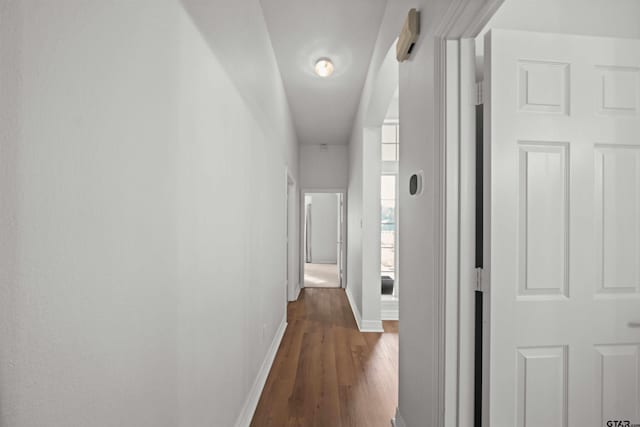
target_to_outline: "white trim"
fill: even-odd
[[[349,288],[348,287],[345,291],[349,303],[355,320],[359,330],[361,330],[360,323],[361,325],[361,316],[356,304],[355,303],[354,298],[351,293]]]
[[[299,283],[297,283],[295,287],[294,293],[294,297],[289,302],[297,301],[299,297],[301,291],[301,287]]]
[[[398,298],[393,297],[389,298],[384,298],[388,296],[383,295],[381,299],[381,320],[395,320],[395,321],[399,320],[399,302]]]
[[[341,250],[342,254],[338,254],[342,260],[343,279],[342,288],[346,288],[347,266],[348,237],[347,222],[347,188],[317,188],[301,187],[299,195],[299,216],[300,220],[298,224],[299,249],[298,253],[299,265],[299,278],[300,288],[304,288],[304,268],[305,264],[304,255],[304,234],[305,212],[305,194],[316,193],[341,194],[343,202],[342,205],[342,227],[341,231],[342,241],[342,246]]]
[[[473,38],[460,39],[460,87],[459,91],[460,101],[459,115],[447,117],[454,125],[458,123],[460,132],[459,163],[455,166],[459,167],[460,192],[459,203],[460,222],[459,237],[459,255],[458,320],[458,422],[461,426],[473,424],[474,411],[475,337],[475,194],[476,179],[475,174],[476,165],[475,116],[475,43]]]
[[[314,259],[308,264],[318,264],[333,265],[337,265],[337,258],[336,260],[328,259]]]
[[[444,64],[446,72],[446,86],[445,90],[446,102],[446,147],[445,151],[446,163],[446,194],[445,198],[446,210],[446,262],[445,313],[445,373],[444,377],[445,387],[445,398],[444,427],[455,427],[459,426],[458,415],[458,405],[450,403],[459,401],[459,361],[458,344],[459,330],[458,321],[460,277],[459,273],[460,259],[460,181],[459,177],[460,141],[460,133],[456,120],[449,120],[453,117],[458,118],[460,111],[460,98],[459,93],[460,87],[459,40],[446,40]]]
[[[288,166],[285,166],[285,173],[286,188],[285,197],[285,258],[286,262],[285,281],[285,286],[286,294],[285,301],[291,301],[296,290],[296,286],[299,286],[299,276],[300,265],[298,260],[300,251],[299,238],[299,215],[298,206],[296,206],[296,200],[299,196],[297,182],[291,174]],[[295,282],[295,286],[290,284]]]
[[[362,320],[362,325],[360,329],[360,332],[367,333],[383,333],[384,331],[381,320]]]
[[[435,314],[436,392],[434,400],[436,409],[432,423],[436,425],[464,425],[464,419],[459,419],[460,414],[469,411],[472,400],[460,398],[460,392],[467,387],[468,378],[460,377],[460,360],[468,361],[469,354],[461,354],[461,351],[475,351],[472,347],[461,345],[460,339],[468,336],[469,331],[460,332],[470,325],[466,322],[460,325],[460,287],[467,284],[461,282],[461,256],[459,242],[468,242],[469,235],[461,235],[459,210],[457,214],[446,209],[459,208],[461,175],[460,162],[460,136],[469,130],[461,128],[461,105],[466,87],[456,87],[446,80],[452,77],[447,71],[447,40],[458,40],[476,36],[505,0],[487,0],[483,3],[470,0],[454,0],[444,15],[439,26],[435,31],[436,45],[436,63],[434,79],[436,100],[441,107],[435,114],[436,152],[441,164],[446,166],[436,171],[435,192],[436,214],[435,222],[438,230],[448,230],[447,235],[437,234],[434,244],[436,267],[436,310]],[[458,66],[457,77],[460,85],[460,58],[449,58],[449,66]],[[447,222],[453,221],[458,233],[456,241],[450,243],[449,238],[455,238],[455,230],[447,229]],[[453,243],[457,248],[452,251],[446,247]],[[447,357],[453,352],[459,357]],[[452,323],[451,313],[455,316]],[[458,147],[449,147],[453,143]],[[487,411],[483,409],[483,418]]]
[[[396,412],[394,419],[390,420],[393,427],[407,427],[407,426],[399,411],[397,407]]]
[[[345,193],[346,195],[347,190],[345,187],[325,188],[303,187],[301,187],[301,191],[303,194],[308,193],[323,193],[321,194],[330,193]]]
[[[384,332],[381,320],[366,320],[362,319],[361,315],[357,306],[355,303],[355,300],[348,287],[345,291],[348,300],[354,317],[357,325],[360,332],[367,333],[371,332],[378,333]]]
[[[252,386],[244,405],[235,423],[235,427],[249,427],[258,404],[261,395],[281,342],[287,328],[286,315],[285,315],[266,354],[265,358]]]
[[[446,110],[442,107],[435,110],[434,151],[435,165],[432,185],[434,209],[433,222],[435,229],[432,243],[434,247],[433,260],[434,269],[433,274],[436,285],[434,291],[434,323],[435,340],[433,348],[433,352],[435,359],[435,369],[433,385],[435,392],[433,410],[430,420],[425,420],[427,424],[445,426],[445,407],[456,406],[455,402],[446,402],[445,377],[445,367],[447,363],[446,356],[446,334],[451,332],[447,329],[445,314],[446,314],[447,261],[447,242],[446,238],[447,212],[446,200],[447,192],[447,171],[446,158],[447,141]],[[437,37],[435,51],[435,84],[434,97],[438,105],[446,106],[446,39]]]
[[[463,34],[462,33],[462,38],[474,38],[478,36],[483,29],[493,17],[505,1],[506,0],[488,0],[485,4],[479,11],[475,11],[474,19],[468,22]]]

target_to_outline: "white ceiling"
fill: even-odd
[[[375,42],[387,0],[261,0],[263,11],[288,98],[297,135],[301,144],[347,144],[349,139]],[[314,72],[314,65],[317,59],[328,56],[335,64],[335,71],[330,78],[319,78]]]

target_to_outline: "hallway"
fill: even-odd
[[[251,427],[282,426],[331,427],[388,427],[397,405],[398,359],[398,322],[392,321],[384,322],[385,333],[359,333],[344,291],[340,289],[303,289],[298,300],[288,305],[288,327],[277,354],[252,422]]]
[[[391,427],[592,427],[640,424],[640,0],[62,0],[0,0],[0,427]]]

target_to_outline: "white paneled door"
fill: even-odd
[[[640,41],[494,30],[487,36],[485,110],[487,185],[486,203],[490,210],[486,234],[489,239],[489,371],[488,375],[489,419],[490,427],[598,427],[640,425]]]

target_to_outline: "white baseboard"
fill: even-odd
[[[329,259],[313,259],[311,263],[310,261],[310,264],[333,264],[337,265],[337,260]]]
[[[369,332],[380,333],[384,332],[384,331],[381,320],[362,320],[361,323],[360,332]]]
[[[353,296],[348,288],[346,288],[345,291],[350,305],[355,319],[360,332],[384,332],[381,320],[363,320],[356,304]]]
[[[381,299],[381,320],[399,320],[399,301],[396,299]]]
[[[399,411],[399,409],[396,409],[396,414],[394,418],[394,419],[391,420],[391,423],[393,427],[407,427],[407,426],[402,417]]]
[[[301,287],[300,284],[296,284],[294,291],[294,297],[291,299],[289,299],[289,302],[297,301],[299,297],[301,291]]]
[[[361,316],[358,309],[356,304],[355,303],[353,295],[351,293],[349,288],[346,288],[345,291],[346,294],[354,317],[357,324],[359,330],[361,329],[360,325],[361,321]]]
[[[268,350],[264,360],[246,400],[241,412],[236,421],[235,427],[249,427],[258,404],[262,392],[276,355],[282,339],[287,327],[286,314],[280,325]]]

